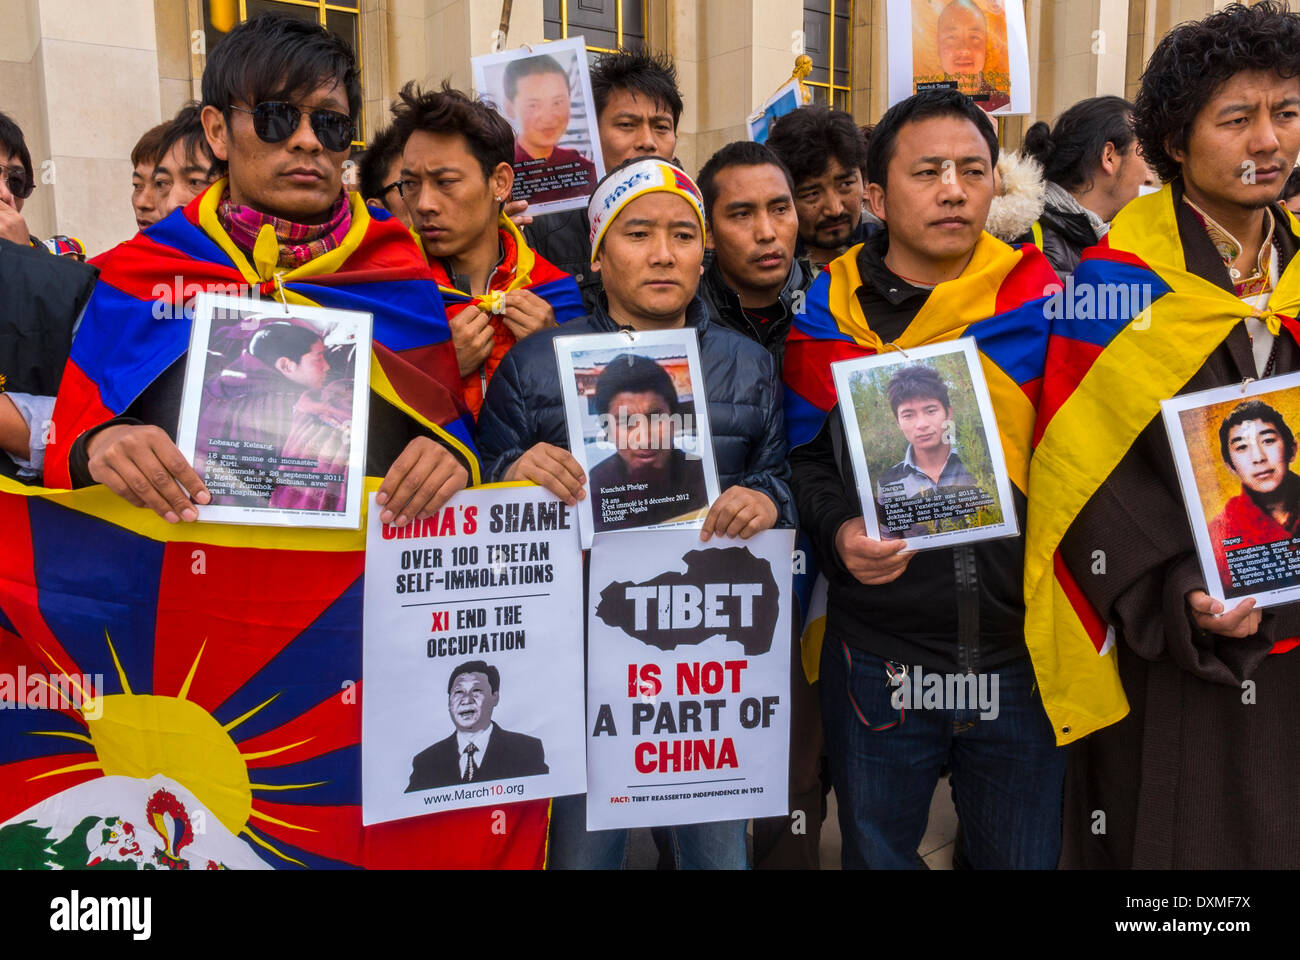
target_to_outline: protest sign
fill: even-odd
[[[362,752],[363,823],[370,824],[447,810],[578,793],[584,789],[583,736],[583,660],[581,555],[573,513],[550,493],[532,485],[502,484],[462,491],[433,517],[398,528],[379,522],[379,511],[371,504],[366,556]]]
[[[480,95],[510,122],[515,132],[513,199],[529,201],[528,214],[536,216],[586,207],[588,198],[605,172],[599,144],[597,119],[585,43],[581,36],[551,42],[534,50],[529,47],[471,58],[475,85]]]
[[[793,530],[771,530],[745,541],[717,538],[702,543],[694,531],[649,531],[634,535],[597,535],[592,548],[588,621],[587,752],[587,825],[589,830],[685,824],[784,815],[788,812],[788,760]]]
[[[200,293],[195,297],[194,318],[176,444],[205,484],[213,500],[199,510],[201,521],[293,526],[359,528],[368,413],[372,315],[368,313],[298,306]]]
[[[571,451],[587,475],[587,495],[578,505],[584,549],[590,546],[593,533],[673,527],[700,527],[719,491],[697,335],[692,327],[674,330],[565,336],[554,338]]]
[[[890,106],[920,91],[949,88],[961,91],[989,114],[1006,115],[1030,113],[1030,70],[1023,0],[888,0],[887,11],[889,98]]]
[[[1261,608],[1300,600],[1300,478],[1292,469],[1297,451],[1293,425],[1300,426],[1300,373],[1186,394],[1162,403],[1162,410],[1208,594],[1231,607],[1249,597]]]
[[[868,537],[881,540],[906,538],[909,549],[920,550],[1016,535],[1018,528],[999,430],[974,339],[968,338],[836,362],[832,369]]]

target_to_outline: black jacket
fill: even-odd
[[[533,737],[503,729],[493,721],[491,735],[473,778],[472,783],[540,775],[550,772],[544,760],[543,741]],[[413,758],[411,775],[405,793],[428,790],[461,783],[460,756],[456,733],[427,748]]]
[[[99,272],[95,267],[51,254],[43,247],[35,248],[0,239],[0,391],[46,396],[56,395],[69,352],[75,326],[93,290]],[[13,477],[18,468],[9,457],[0,454],[0,473]]]
[[[699,293],[708,306],[710,320],[743,334],[758,343],[770,352],[776,361],[778,373],[782,370],[786,340],[793,318],[795,293],[807,291],[815,277],[806,267],[805,262],[795,259],[792,263],[790,273],[778,300],[784,311],[782,316],[765,324],[756,323],[742,307],[737,293],[727,285],[714,257],[711,253],[706,256],[706,268],[700,284]]]
[[[580,291],[588,315],[595,310],[602,290],[600,274],[591,267],[591,249],[589,225],[585,208],[538,217],[523,230],[525,238],[532,249],[561,270],[572,275]]]
[[[687,323],[698,331],[710,426],[721,490],[736,484],[759,490],[770,496],[778,508],[778,525],[793,526],[795,517],[789,486],[781,386],[772,357],[751,340],[710,322],[704,302],[697,296],[687,308]],[[500,481],[516,459],[539,441],[569,449],[562,394],[553,345],[555,336],[613,332],[618,329],[603,298],[589,318],[531,336],[512,346],[492,379],[478,422],[478,443],[485,481]]]
[[[889,584],[868,587],[858,582],[843,565],[834,544],[840,525],[863,514],[839,410],[836,406],[813,441],[791,451],[792,481],[801,524],[813,543],[814,553],[829,585],[825,643],[844,643],[890,660],[945,673],[976,672],[1000,666],[1027,655],[1023,632],[1023,535],[1027,502],[1013,486],[1013,495],[1021,536],[917,553],[901,576]],[[882,259],[888,245],[888,232],[883,230],[868,239],[857,260],[864,282],[857,295],[872,326],[887,342],[900,334],[928,299],[928,291],[912,287],[888,270]]]
[[[1099,242],[1099,238],[1087,216],[1076,211],[1067,211],[1048,205],[1037,223],[1042,233],[1041,249],[1055,271],[1062,278],[1074,272],[1080,262],[1083,251]],[[1015,241],[1036,243],[1032,229]]]

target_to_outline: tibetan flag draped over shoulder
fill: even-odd
[[[549,804],[545,800],[441,813],[368,827],[361,826],[362,609],[365,532],[305,530],[212,524],[170,525],[97,486],[74,492],[32,489],[0,477],[0,527],[6,534],[0,557],[0,868],[196,869],[231,868],[542,868],[545,858]]]
[[[1040,688],[1061,745],[1120,720],[1129,710],[1117,673],[1112,636],[1102,616],[1092,609],[1060,557],[1059,546],[1072,523],[1168,400],[1186,385],[1235,326],[1250,312],[1234,295],[1187,271],[1175,214],[1172,186],[1167,184],[1160,192],[1132,200],[1117,216],[1102,243],[1086,252],[1069,288],[1072,302],[1054,313],[1031,471],[1029,519],[1025,561],[1026,637],[1036,665],[1046,663],[1056,684],[1049,686],[1039,671]],[[1283,325],[1295,333],[1300,300],[1300,261],[1297,257],[1278,281],[1263,319],[1275,334]],[[1286,228],[1300,236],[1300,224],[1290,217]]]
[[[787,340],[784,370],[787,435],[791,449],[814,439],[837,400],[830,365],[836,361],[861,357],[896,347],[905,349],[972,336],[976,342],[991,396],[1010,479],[1023,494],[1028,487],[1030,445],[1048,335],[1043,305],[1060,282],[1039,249],[1029,244],[1013,249],[985,232],[977,243],[970,262],[961,276],[936,286],[916,316],[892,345],[886,345],[871,328],[856,292],[861,285],[857,262],[860,245],[832,262],[808,291],[805,313],[796,315]],[[805,671],[817,659],[805,642]]]
[[[371,390],[437,434],[469,463],[473,483],[480,479],[472,443],[473,425],[456,388],[459,372],[437,284],[406,230],[396,220],[372,215],[356,193],[350,195],[352,224],[339,247],[296,268],[279,272],[273,231],[264,229],[250,262],[221,226],[216,211],[226,185],[221,180],[185,207],[95,260],[102,274],[81,323],[61,385],[46,457],[46,483],[52,487],[71,487],[68,458],[72,443],[89,429],[118,415],[189,348],[193,296],[200,291],[285,301],[290,304],[363,311],[375,316]]]
[[[494,342],[491,352],[479,370],[464,378],[462,384],[465,401],[476,418],[483,404],[486,385],[516,339],[500,317],[505,311],[511,293],[526,289],[551,305],[557,324],[585,316],[586,311],[575,279],[533,251],[518,227],[503,214],[499,217],[498,230],[503,256],[489,279],[488,292],[477,296],[467,294],[456,288],[442,261],[436,259],[429,261],[449,316],[454,317],[467,306],[477,307],[489,316],[494,332]],[[419,235],[413,231],[416,242],[423,249]]]

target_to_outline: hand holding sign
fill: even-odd
[[[891,582],[899,577],[905,570],[914,554],[901,552],[906,548],[906,540],[879,541],[867,537],[863,517],[858,517],[842,524],[837,533],[835,542],[836,548],[844,565],[857,580],[865,585],[879,585]]]
[[[777,508],[772,499],[762,492],[736,485],[729,488],[715,501],[706,517],[700,536],[701,541],[707,541],[714,535],[747,539],[774,526],[778,518]]]

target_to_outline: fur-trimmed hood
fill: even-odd
[[[1010,244],[1026,234],[1042,215],[1046,205],[1045,186],[1042,165],[1031,157],[1014,152],[1001,154],[997,165],[998,190],[992,202],[985,228],[989,233]]]

